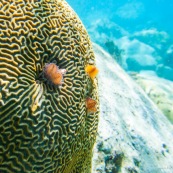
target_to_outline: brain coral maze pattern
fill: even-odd
[[[0,0],[0,172],[5,173],[85,173],[91,172],[91,164],[92,150],[96,136],[98,120],[98,106],[97,79],[92,79],[85,73],[85,67],[91,62],[95,65],[95,59],[87,33],[82,24],[74,12],[64,0]],[[45,64],[54,63],[61,69],[65,69],[66,73],[63,77],[62,85],[55,86],[50,83],[44,78],[43,71]],[[87,113],[86,102],[86,98],[91,98],[97,101],[97,111],[92,113]]]

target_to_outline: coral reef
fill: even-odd
[[[98,121],[98,114],[99,104],[95,104],[95,111],[91,113],[87,114],[86,100],[89,96],[98,103],[97,84],[97,78],[92,79],[85,73],[85,67],[92,61],[95,65],[95,59],[87,32],[80,20],[68,4],[63,0],[2,0],[0,3],[0,172],[7,173],[19,172],[40,173],[87,173],[91,172],[91,165],[92,149],[96,137]],[[52,81],[55,85],[51,85],[40,76],[41,73],[45,73],[45,77]],[[58,75],[63,75],[59,79],[55,80],[57,70],[60,70]],[[51,67],[56,68],[51,72]]]
[[[165,117],[155,104],[151,100],[147,95],[125,71],[118,65],[113,57],[112,57],[99,46],[97,44],[93,44],[96,60],[97,67],[99,68],[99,73],[98,77],[99,87],[100,113],[98,131],[97,142],[94,149],[93,162],[93,173],[172,173],[173,167],[173,146],[172,148],[173,140],[173,127],[169,120]],[[172,85],[164,89],[171,95],[171,91]]]
[[[173,93],[172,95],[173,82],[169,80],[164,79],[157,76],[156,73],[147,71],[144,71],[140,73],[131,73],[131,75],[133,78],[142,88],[151,99],[158,107],[169,120],[173,125]]]
[[[115,60],[116,58],[117,63],[121,65],[122,67],[122,56],[124,52],[124,50],[123,49],[119,49],[117,45],[115,45],[113,41],[108,40],[108,41],[105,42],[105,45],[108,51],[113,57]]]

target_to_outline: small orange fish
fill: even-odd
[[[99,71],[97,67],[93,65],[87,65],[85,68],[86,74],[87,72],[89,76],[93,79],[95,78]]]
[[[61,85],[63,80],[63,76],[66,72],[66,70],[64,69],[59,69],[59,68],[56,64],[52,63],[48,64],[46,64],[44,68],[44,75],[52,84],[57,85]]]
[[[93,99],[89,97],[87,98],[86,99],[86,105],[87,111],[93,113],[97,111],[96,106],[97,102]]]

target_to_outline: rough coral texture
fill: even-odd
[[[97,66],[100,72],[98,76],[99,82],[100,104],[100,114],[98,131],[97,144],[95,146],[93,158],[93,173],[173,173],[173,126],[146,94],[115,61],[113,57],[112,57],[99,46],[96,44],[92,44],[95,52]]]
[[[85,68],[89,61],[94,61],[94,56],[86,30],[74,12],[64,0],[0,0],[0,172],[7,173],[15,173],[19,172],[24,173],[87,173],[91,172],[91,164],[92,150],[96,135],[98,120],[98,103],[97,106],[97,111],[94,113],[87,114],[86,102],[86,98],[90,97],[98,102],[97,91],[97,79],[91,80],[89,76],[85,73]],[[54,63],[61,69],[67,70],[61,87],[55,87],[43,80],[40,76],[46,63]]]
[[[136,73],[132,73],[130,74],[133,78],[142,88],[151,99],[158,107],[168,119],[173,125],[173,93],[172,95],[173,82],[169,80],[167,80],[163,78],[158,77],[156,74],[151,71],[144,71],[146,72]]]

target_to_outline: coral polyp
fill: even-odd
[[[44,79],[45,77],[47,81],[52,84],[56,86],[58,85],[62,85],[63,81],[63,77],[66,72],[66,69],[59,69],[59,67],[54,63],[48,63],[44,66],[43,73]]]
[[[93,99],[89,97],[87,98],[86,99],[86,107],[88,112],[91,113],[95,113],[97,110],[96,106],[97,102]]]
[[[85,68],[86,73],[92,78],[90,79],[94,79],[98,73],[99,71],[97,67],[93,65],[87,65]]]

